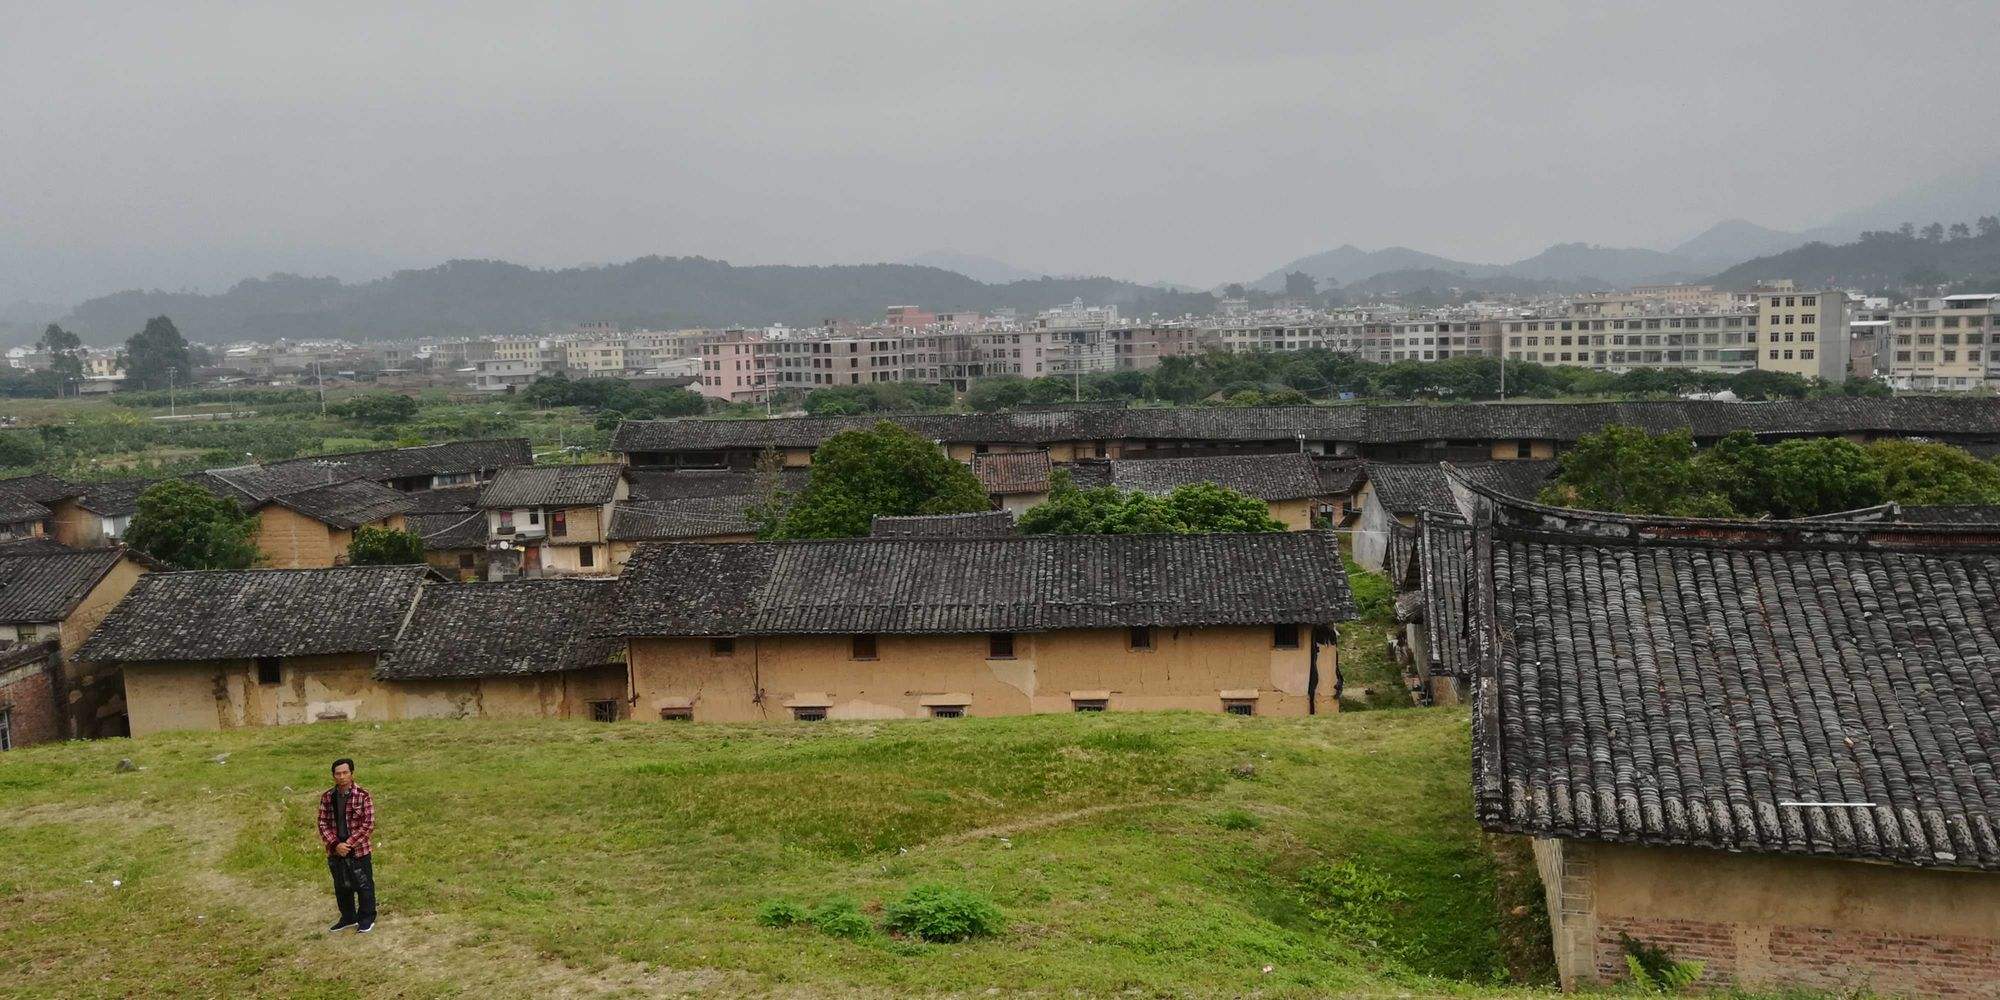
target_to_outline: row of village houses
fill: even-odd
[[[1548,456],[1465,464],[1360,463],[1389,520],[1380,559],[1399,589],[1396,607],[1419,698],[1470,703],[1472,808],[1488,831],[1532,837],[1559,969],[1566,985],[1625,977],[1628,940],[1669,947],[1712,984],[1990,998],[2000,970],[2000,510],[1886,507],[1794,522],[1631,517],[1565,510],[1524,500]],[[48,622],[0,657],[0,698],[29,686],[41,662],[61,662],[119,697],[82,713],[117,711],[133,731],[438,717],[549,717],[680,720],[879,718],[1171,708],[1298,716],[1338,705],[1340,623],[1354,614],[1337,542],[1317,529],[1260,535],[1018,537],[998,489],[991,513],[878,520],[872,538],[818,542],[636,542],[619,573],[453,583],[428,566],[167,573],[118,548],[74,552],[39,538],[0,548],[0,613]],[[1878,401],[1843,401],[1811,422],[1746,406],[1739,422],[1770,434],[1919,435],[1976,447],[1994,444],[1994,405],[1882,410]],[[557,497],[626,502],[654,475],[697,502],[742,496],[748,471],[627,466],[621,477],[533,484]],[[1107,454],[1091,481],[1142,487],[1176,479],[1171,462],[1263,461],[1267,478],[1333,478],[1342,460],[1298,450],[1156,459]],[[964,442],[937,435],[993,483],[1036,483],[1044,464],[1087,467],[1053,442]],[[766,436],[795,434],[796,425],[771,420]],[[501,466],[475,492],[507,482]]]

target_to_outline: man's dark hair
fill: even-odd
[[[350,758],[342,758],[334,760],[330,768],[330,772],[335,771],[343,764],[347,765],[352,773],[355,769],[354,761]]]

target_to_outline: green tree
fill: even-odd
[[[386,426],[407,422],[416,416],[419,406],[417,400],[408,396],[391,393],[371,393],[356,397],[338,406],[336,411],[340,416],[366,424],[378,426]]]
[[[1201,371],[1193,359],[1177,356],[1162,358],[1149,377],[1149,386],[1153,397],[1185,405],[1208,396],[1214,389],[1214,385]]]
[[[1807,396],[1812,385],[1805,377],[1792,373],[1758,369],[1738,373],[1730,378],[1728,388],[1740,398],[1746,400],[1798,399]]]
[[[998,376],[978,380],[972,383],[966,393],[964,400],[967,407],[978,412],[993,412],[1018,406],[1027,399],[1027,382],[1018,376]]]
[[[82,346],[81,337],[51,322],[34,346],[37,350],[45,352],[50,356],[50,370],[57,380],[59,396],[66,389],[73,394],[83,378],[83,362],[79,352]]]
[[[1584,436],[1563,457],[1559,473],[1541,493],[1542,501],[1569,507],[1625,513],[1682,516],[1730,516],[1736,513],[1727,498],[1702,480],[1694,460],[1695,447],[1690,432],[1683,430],[1655,436],[1630,425],[1610,425],[1597,434]]]
[[[188,344],[168,317],[158,316],[147,321],[142,331],[128,339],[120,359],[126,374],[126,386],[138,389],[163,389],[172,385],[189,386],[192,369]]]
[[[1283,524],[1270,517],[1265,502],[1212,483],[1186,484],[1163,496],[1108,487],[1077,489],[1066,471],[1058,471],[1053,479],[1050,499],[1025,511],[1019,520],[1019,530],[1029,534],[1169,534],[1269,532],[1286,530]]]
[[[1759,443],[1750,432],[1738,430],[1728,435],[1694,458],[1697,477],[1705,488],[1724,496],[1737,514],[1752,516],[1768,513],[1772,504],[1773,486],[1770,473],[1770,449]]]
[[[1883,475],[1864,448],[1841,438],[1790,439],[1768,448],[1768,473],[1771,485],[1770,514],[1782,518],[1802,517],[1854,509],[1882,503],[1884,490]]]
[[[31,466],[39,462],[42,456],[42,448],[36,436],[25,430],[0,432],[0,467],[14,468]]]
[[[184,480],[164,480],[142,491],[124,540],[131,546],[180,569],[242,569],[254,565],[262,558],[254,540],[258,523],[254,516],[239,509],[236,505]]]
[[[950,459],[935,443],[886,420],[867,430],[848,431],[832,436],[816,450],[807,487],[767,532],[766,537],[795,539],[866,536],[873,516],[966,513],[991,509],[986,492],[966,464]]]
[[[2000,467],[1980,460],[1959,448],[1937,443],[1890,439],[1872,443],[1866,450],[1883,477],[1883,499],[1905,504],[1921,505],[2000,504]]]
[[[358,529],[348,549],[348,560],[351,565],[397,565],[420,564],[425,562],[422,537],[414,531],[401,531],[367,524]]]
[[[1287,298],[1312,299],[1318,295],[1317,279],[1306,273],[1299,270],[1285,274],[1285,294]]]

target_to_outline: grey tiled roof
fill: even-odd
[[[341,478],[363,478],[379,482],[420,476],[451,475],[486,472],[509,466],[533,464],[529,441],[519,437],[458,441],[432,445],[312,456],[267,464],[266,468],[281,469],[295,466],[330,467],[343,474]]]
[[[480,492],[479,505],[484,508],[560,507],[601,505],[613,501],[625,467],[615,464],[590,464],[586,465],[520,466],[503,469]]]
[[[45,520],[53,513],[45,506],[15,494],[0,493],[0,524],[15,524]]]
[[[632,498],[638,500],[661,500],[754,495],[760,490],[756,471],[628,467],[626,474]],[[811,470],[804,468],[786,468],[779,473],[779,490],[796,493],[805,489]]]
[[[1014,513],[1005,509],[976,512],[938,515],[876,516],[871,519],[870,532],[871,537],[899,538],[946,537],[962,538],[1011,536],[1015,533],[1016,526]]]
[[[1165,494],[1180,486],[1192,483],[1212,483],[1264,500],[1300,499],[1327,495],[1312,456],[1294,451],[1274,454],[1220,455],[1199,457],[1120,460],[1110,461],[1110,484],[1121,489]]]
[[[1976,524],[2000,524],[2000,505],[1942,505],[1934,506],[1912,505],[1900,505],[1895,519],[1910,523],[1953,523]]]
[[[16,495],[37,503],[44,504],[81,495],[84,491],[84,486],[73,484],[47,473],[34,473],[0,480],[0,494]]]
[[[65,618],[99,581],[123,557],[125,550],[117,547],[81,550],[33,548],[11,546],[0,548],[0,623],[54,622]]]
[[[488,538],[488,515],[483,511],[450,511],[435,513],[415,513],[406,515],[407,528],[422,536],[425,550],[441,551],[485,548]]]
[[[231,500],[248,509],[274,497],[348,481],[355,478],[336,466],[292,463],[280,467],[253,465],[210,469],[184,477],[220,497]]]
[[[722,496],[669,500],[622,500],[614,506],[609,538],[614,541],[639,541],[710,537],[722,535],[754,534],[758,528],[749,520],[748,509],[758,501],[753,496]]]
[[[1420,463],[1404,464],[1367,462],[1365,473],[1386,509],[1396,515],[1409,515],[1423,509],[1456,510],[1459,506],[1440,463]],[[1521,460],[1458,464],[1453,467],[1469,481],[1490,487],[1506,496],[1533,497],[1557,470],[1558,462]]]
[[[974,454],[972,465],[974,473],[988,495],[1003,495],[1042,493],[1049,491],[1052,466],[1048,451],[1044,449],[1019,452]]]
[[[1335,539],[1320,532],[1169,536],[1039,536],[969,539],[884,539],[728,544],[655,543],[640,546],[618,580],[609,631],[626,637],[824,633],[972,633],[1120,627],[1332,622],[1353,617],[1353,605]]]
[[[1471,540],[1470,525],[1461,517],[1447,512],[1425,511],[1418,515],[1416,558],[1418,584],[1424,599],[1423,615],[1428,648],[1434,675],[1469,678],[1474,665],[1466,619],[1468,554]]]
[[[1359,458],[1343,458],[1315,457],[1315,468],[1322,496],[1334,497],[1351,493],[1363,480],[1365,463]]]
[[[1473,610],[1481,648],[1475,691],[1474,780],[1477,814],[1488,829],[1586,839],[1868,859],[1906,864],[2000,870],[2000,694],[1993,665],[2000,660],[2000,530],[1814,521],[1671,524],[1661,518],[1620,531],[1606,515],[1570,518],[1501,503],[1475,531],[1474,573],[1485,580]]]
[[[476,484],[454,486],[406,492],[405,496],[410,500],[412,513],[428,513],[464,512],[476,509],[481,486]]]
[[[366,479],[355,479],[348,481],[280,495],[268,501],[340,530],[350,530],[410,511],[413,505],[406,494]]]
[[[113,481],[79,483],[78,487],[82,492],[77,501],[80,507],[105,517],[128,516],[136,513],[137,496],[159,480],[129,479]]]
[[[1343,441],[1378,444],[1450,440],[1530,439],[1572,441],[1617,422],[1657,432],[1687,428],[1700,438],[1713,438],[1741,428],[1765,437],[1862,432],[1908,435],[2000,437],[2000,400],[1910,396],[1885,399],[1831,397],[1818,399],[1756,403],[1699,401],[1578,403],[1061,410],[981,414],[936,414],[755,420],[685,419],[623,422],[614,437],[613,450],[631,452],[816,446],[839,431],[868,428],[885,418],[937,441],[1044,445],[1058,442],[1127,439],[1238,441]]]
[[[198,660],[386,651],[390,648],[428,570],[415,565],[308,569],[166,572],[143,575],[77,654],[85,660]]]
[[[483,583],[429,583],[423,588],[414,611],[391,651],[380,660],[374,676],[391,680],[527,675],[595,666],[619,660],[622,649],[618,640],[594,635],[592,624],[605,612],[611,579],[547,578]]]

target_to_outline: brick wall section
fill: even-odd
[[[1805,988],[1845,992],[1856,989],[1895,994],[1962,997],[2000,997],[2000,940],[1934,935],[1921,936],[1815,927],[1781,926],[1772,929],[1769,944],[1772,962],[1787,969],[1792,983]]]
[[[1735,979],[1740,962],[1738,940],[1768,933],[1768,961],[1759,978],[1776,978],[1789,987],[1844,993],[1856,991],[1943,997],[2000,998],[2000,940],[1940,935],[1909,935],[1793,925],[1748,928],[1729,923],[1673,919],[1600,918],[1595,968],[1602,981],[1619,981],[1629,977],[1618,933],[1670,949],[1677,959],[1703,961],[1702,986],[1726,986]]]
[[[1738,964],[1737,946],[1733,926],[1727,923],[1687,920],[1599,916],[1595,969],[1602,982],[1628,979],[1628,969],[1620,937],[1621,932],[1645,943],[1666,948],[1679,961],[1695,960],[1705,963],[1699,983],[1706,986],[1726,985],[1734,979]]]
[[[18,748],[63,738],[56,693],[55,669],[52,663],[53,644],[38,645],[0,652],[0,709],[10,710],[10,736],[13,747]]]

